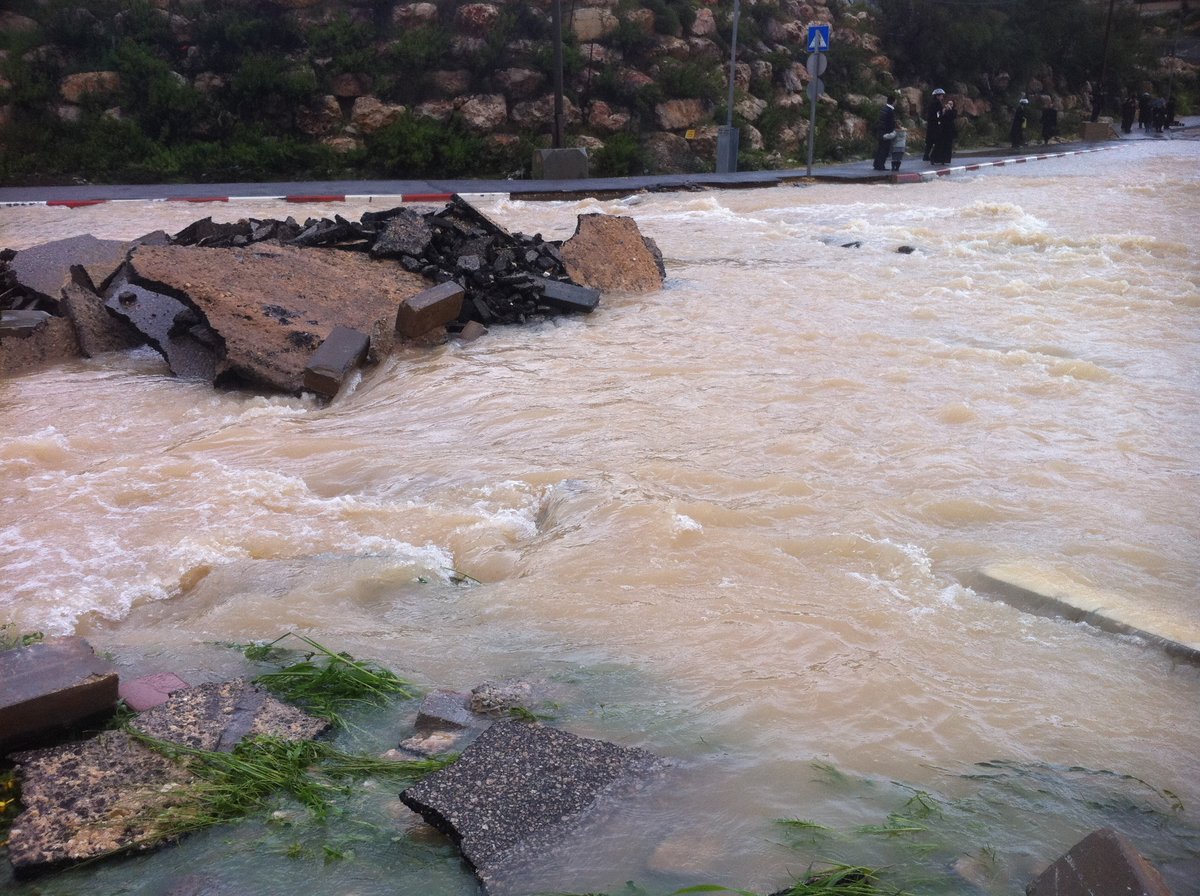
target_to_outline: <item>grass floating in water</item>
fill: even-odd
[[[346,753],[319,741],[292,741],[262,735],[244,740],[230,753],[208,751],[147,737],[131,729],[132,737],[181,764],[197,777],[198,783],[178,789],[170,806],[159,814],[151,827],[154,839],[173,838],[264,811],[279,797],[290,798],[301,804],[318,822],[327,820],[334,810],[336,800],[349,792],[349,782],[370,777],[405,786],[452,763],[456,756],[420,760],[394,761]]]
[[[326,719],[338,727],[345,727],[341,714],[347,707],[357,704],[382,705],[392,698],[411,699],[414,695],[411,685],[388,670],[369,662],[357,660],[347,653],[337,653],[309,637],[290,632],[266,644],[249,646],[243,651],[248,659],[259,661],[281,658],[290,652],[276,646],[287,637],[296,638],[310,648],[302,661],[256,677],[254,683],[260,685],[286,701],[297,704],[315,716]]]

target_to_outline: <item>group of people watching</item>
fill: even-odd
[[[1160,134],[1175,123],[1176,103],[1173,96],[1168,99],[1151,97],[1148,92],[1136,97],[1132,91],[1126,96],[1121,108],[1121,128],[1123,133],[1131,133],[1136,118],[1139,129]]]
[[[956,122],[957,114],[953,99],[947,98],[942,88],[935,88],[925,115],[926,124],[924,160],[936,165],[950,164],[953,146],[957,131]],[[898,125],[895,107],[895,94],[885,96],[885,104],[876,126],[878,142],[873,163],[874,170],[881,171],[887,170],[887,164],[890,156],[892,171],[898,171],[905,152],[907,141],[906,131]]]
[[[1013,149],[1018,149],[1029,142],[1026,138],[1025,132],[1027,124],[1031,119],[1028,99],[1023,97],[1019,101],[1010,126],[1010,142]],[[1058,112],[1048,97],[1044,97],[1041,115],[1041,144],[1048,144],[1053,137],[1058,135]]]
[[[946,95],[942,88],[935,88],[932,93],[924,114],[925,132],[923,160],[937,166],[951,164],[957,130],[957,111],[954,100]],[[874,170],[885,171],[890,156],[892,171],[898,171],[906,148],[906,132],[897,122],[894,93],[885,96],[885,104],[876,124],[877,147],[873,162]],[[1010,129],[1010,141],[1014,150],[1026,144],[1026,127],[1030,120],[1029,100],[1023,97],[1018,103]],[[1058,134],[1058,113],[1049,98],[1045,98],[1040,118],[1042,143],[1046,144]]]

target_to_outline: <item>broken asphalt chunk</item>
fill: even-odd
[[[590,819],[606,796],[618,801],[621,794],[634,791],[657,777],[667,764],[649,752],[576,736],[557,729],[518,722],[498,722],[478,737],[457,762],[400,793],[400,799],[432,825],[453,839],[489,893],[504,891],[505,881],[518,867],[552,852],[583,819]]]

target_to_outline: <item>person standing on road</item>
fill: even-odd
[[[1121,129],[1123,133],[1127,134],[1131,133],[1136,115],[1137,111],[1137,103],[1135,98],[1131,91],[1126,97],[1121,108]]]
[[[944,105],[939,118],[938,136],[930,156],[930,161],[935,165],[949,165],[952,159],[953,146],[956,135],[956,119],[957,115],[954,99],[947,99]]]
[[[1010,141],[1013,149],[1019,149],[1025,142],[1025,137],[1024,133],[1027,121],[1027,113],[1028,99],[1023,97],[1019,101],[1010,126]]]
[[[891,171],[898,172],[905,154],[907,142],[907,131],[902,127],[897,127],[895,132],[896,136],[892,142],[890,151],[891,159]]]
[[[923,159],[926,162],[930,161],[932,149],[937,140],[940,130],[941,118],[945,91],[941,88],[936,88],[932,93],[929,105],[927,106],[925,118],[926,124]]]
[[[896,137],[896,117],[893,94],[887,94],[885,98],[885,103],[876,126],[876,132],[878,140],[873,166],[875,171],[885,171],[890,154],[893,141]]]
[[[1054,105],[1051,96],[1043,96],[1041,118],[1041,135],[1043,145],[1048,144],[1051,139],[1058,135],[1058,111]]]

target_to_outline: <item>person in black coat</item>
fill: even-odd
[[[1041,114],[1041,132],[1043,144],[1048,144],[1051,139],[1058,135],[1058,112],[1051,99],[1047,95],[1042,102],[1044,103]]]
[[[1019,149],[1025,142],[1024,132],[1027,120],[1027,113],[1028,99],[1021,98],[1014,114],[1010,129],[1010,141],[1013,149]]]
[[[957,114],[953,100],[949,99],[945,103],[940,116],[937,140],[931,153],[930,160],[933,164],[948,164],[952,161],[953,146],[956,135],[956,120]]]
[[[1131,133],[1137,113],[1137,101],[1131,92],[1126,96],[1121,108],[1121,129],[1123,133],[1127,134]]]
[[[927,106],[925,118],[926,124],[923,159],[926,162],[930,161],[932,149],[938,138],[945,91],[941,88],[936,88],[932,93],[929,105]]]
[[[894,95],[889,94],[885,98],[885,104],[876,125],[876,132],[878,140],[873,166],[874,170],[881,171],[887,170],[887,166],[891,152],[892,142],[896,135],[896,116],[894,104]]]

